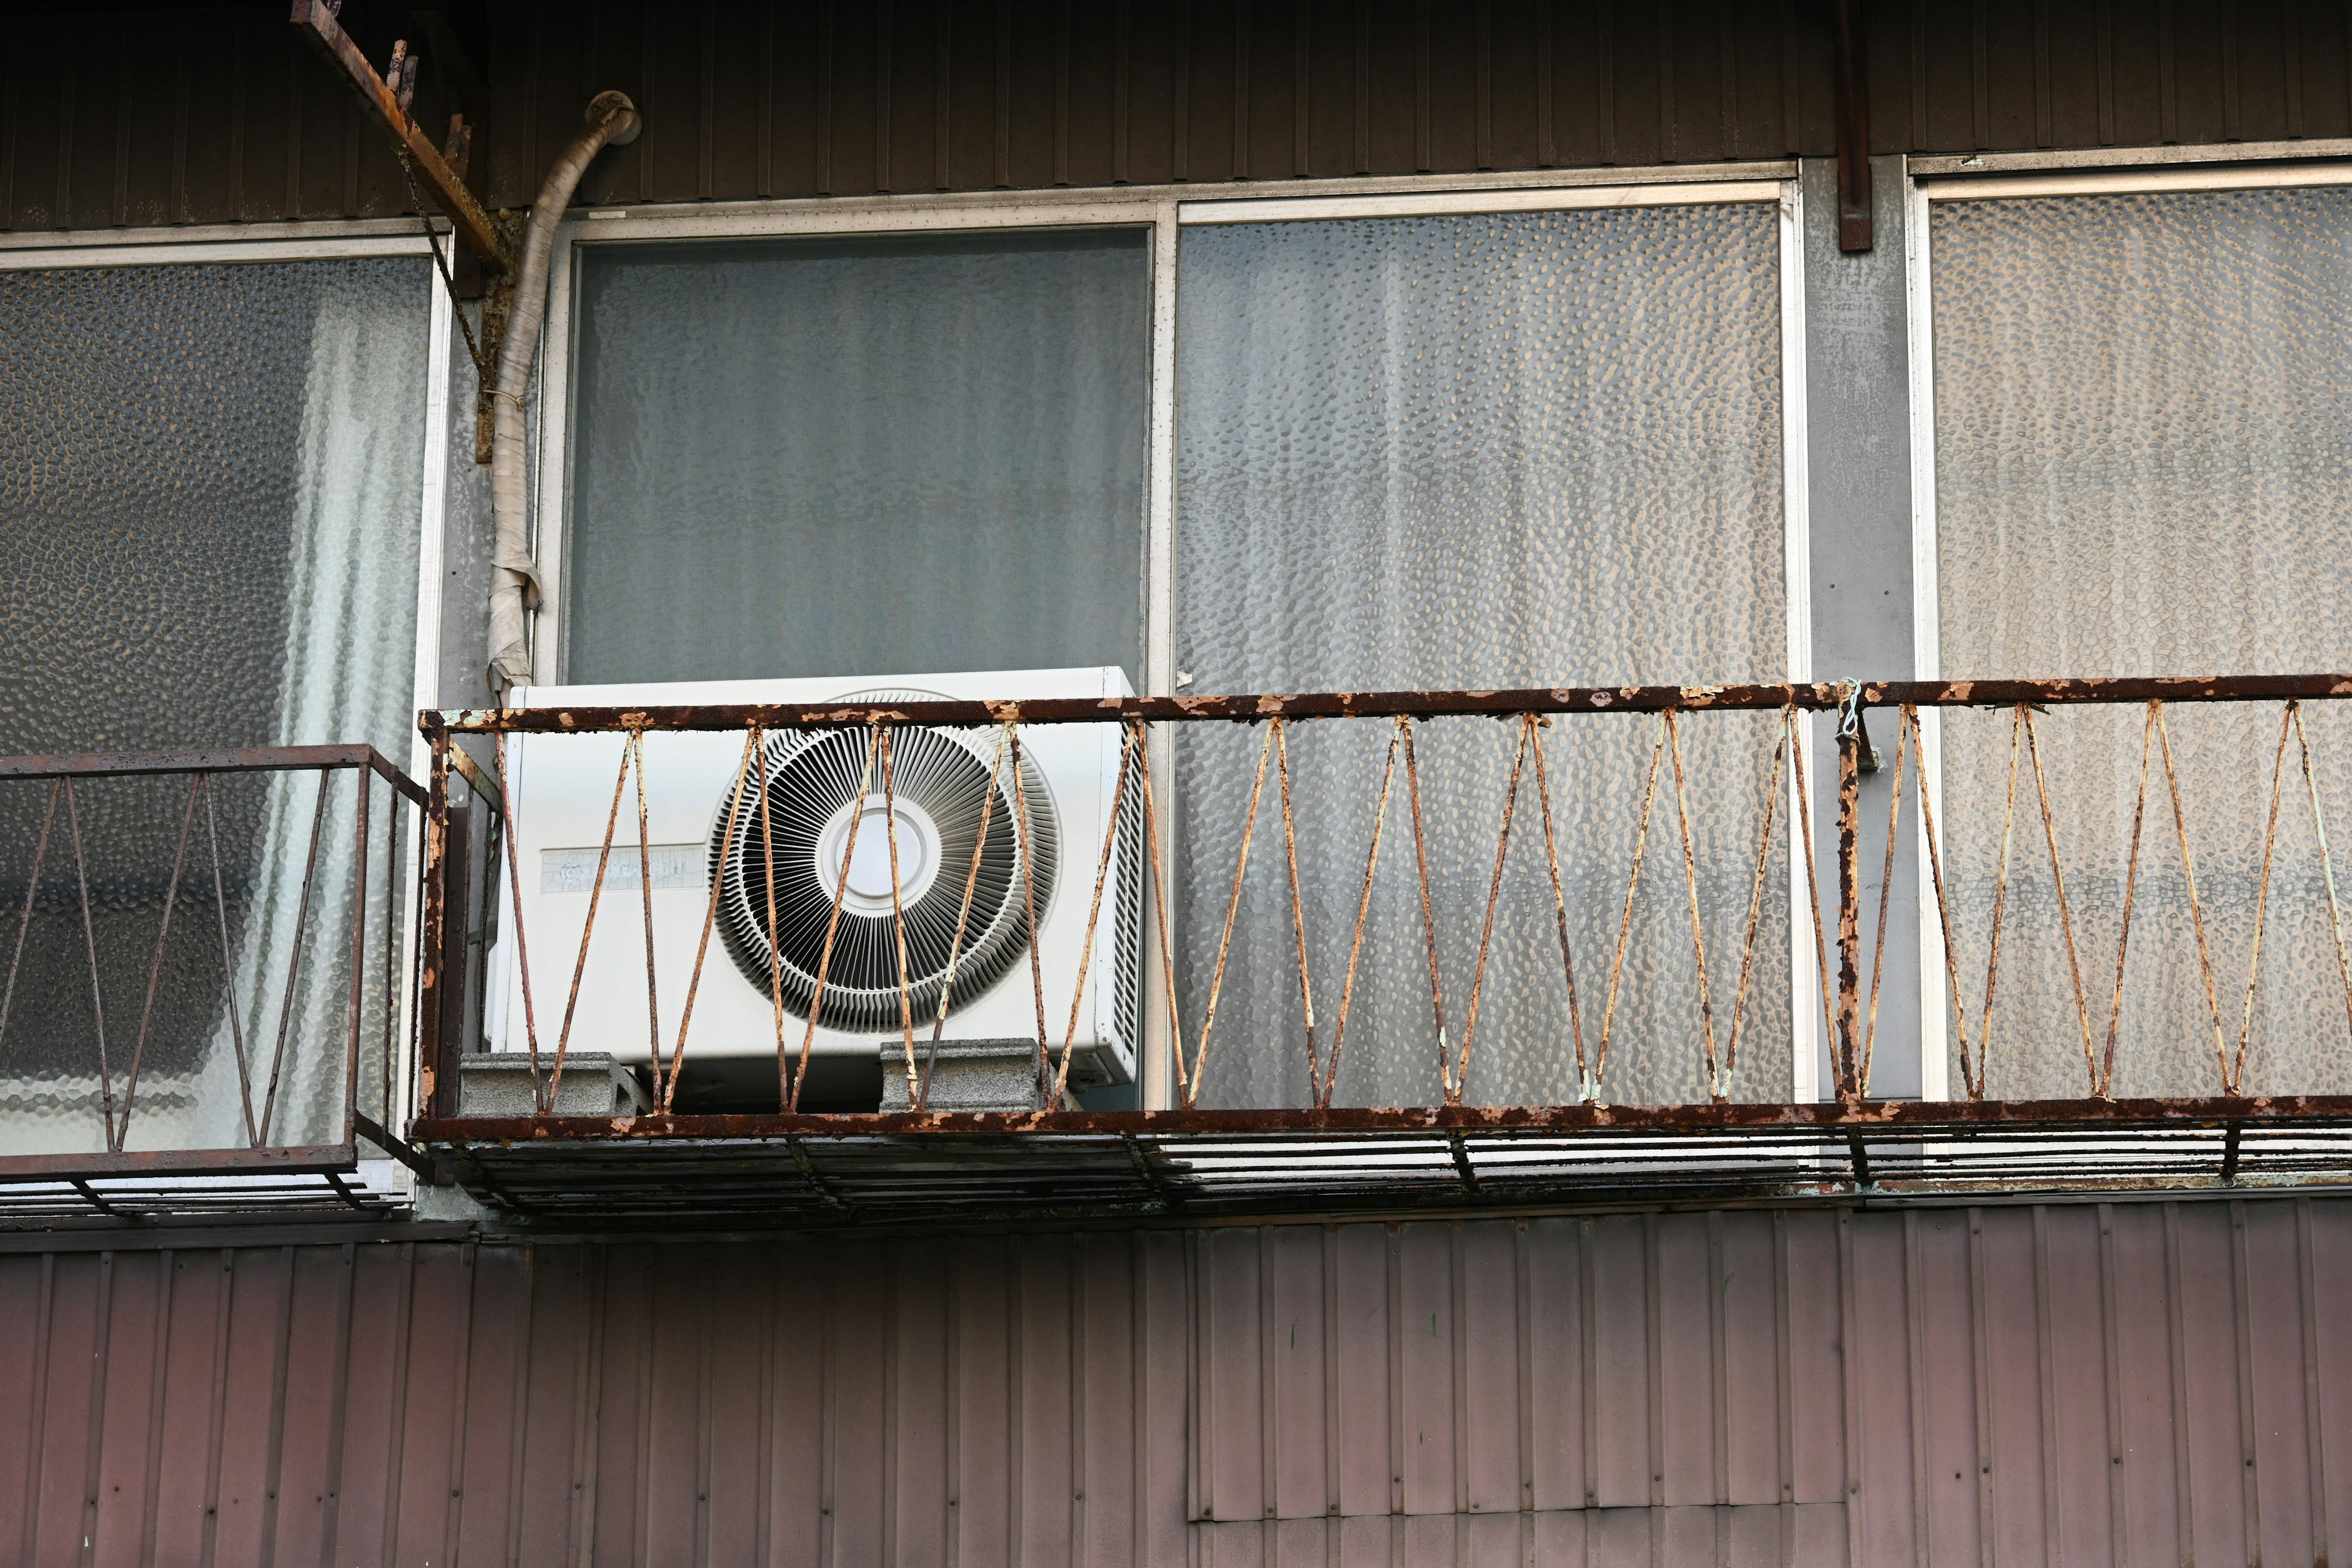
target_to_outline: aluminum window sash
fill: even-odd
[[[1775,189],[1780,202],[1784,542],[1784,591],[1787,679],[1796,683],[1812,679],[1811,580],[1809,433],[1807,418],[1803,197],[1801,181],[1792,178]],[[1821,1014],[1820,975],[1811,957],[1815,934],[1794,805],[1797,758],[1790,755],[1783,782],[1790,792],[1788,891],[1790,990],[1791,1099],[1800,1102],[1821,1098],[1820,1046],[1811,1021]],[[1807,712],[1798,718],[1794,746],[1812,746],[1816,716]]]
[[[1938,558],[1937,535],[1932,308],[1929,264],[1928,186],[1910,178],[1906,192],[1904,229],[1911,464],[1914,679],[1933,679],[1940,667]],[[1933,914],[1933,867],[1924,825],[1916,835],[1916,879],[1921,893],[1916,935],[1920,967],[1919,1022],[1922,1100],[1949,1100],[1948,975],[1940,920]],[[1919,715],[1920,782],[1939,827],[1945,819],[1941,773],[1940,710],[1931,709]],[[1940,856],[1943,837],[1938,830],[1934,849]]]
[[[1780,200],[1794,182],[1751,180],[1728,182],[1666,183],[1617,185],[1381,194],[1343,196],[1187,200],[1179,206],[1179,222],[1187,226],[1522,212],[1611,209]]]
[[[2352,184],[2352,161],[2280,166],[2219,164],[2193,167],[2090,170],[1958,177],[1913,176],[1913,188],[1929,203],[2029,197],[2321,187]]]

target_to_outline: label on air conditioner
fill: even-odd
[[[600,847],[593,847],[543,849],[539,890],[543,894],[588,894],[594,885]],[[655,890],[698,890],[705,888],[705,847],[694,843],[650,846],[651,882]],[[606,892],[635,892],[640,889],[641,856],[638,845],[614,843],[605,866],[604,888]]]

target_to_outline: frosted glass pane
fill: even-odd
[[[1139,675],[1143,451],[1148,353],[1149,250],[1140,231],[583,247],[582,253],[569,584],[568,678],[574,681],[655,680],[1119,665]]]
[[[2284,672],[2352,669],[2352,505],[2343,483],[2352,416],[2352,192],[2332,189],[1965,201],[1932,207],[1940,629],[1944,673],[1958,677]],[[2178,707],[2168,712],[2230,1050],[2241,1033],[2279,707]],[[2291,749],[2249,1058],[2251,1089],[2340,1092],[2352,1086],[2345,1011],[2305,792]],[[2105,1049],[2145,713],[2063,710],[2038,721],[2095,1045]],[[2219,1093],[2213,1032],[2160,759],[2153,767],[2117,1054],[2117,1094]],[[2029,767],[2023,776],[1996,1005],[1990,1093],[2011,1096],[2084,1093],[2082,1034]],[[1980,1005],[2009,761],[2009,714],[1950,715],[1944,725],[1946,805],[1972,1016]],[[2352,761],[2352,718],[2322,702],[2307,710],[2315,761],[2339,853]]]
[[[404,767],[413,729],[429,262],[403,258],[228,266],[166,266],[0,273],[0,753],[369,741]],[[198,805],[141,1068],[130,1147],[217,1147],[247,1138],[227,1016],[209,839],[216,825],[232,964],[247,1032],[275,1043],[317,786],[315,775],[240,775],[216,782],[211,824]],[[100,1146],[96,1020],[66,809],[59,804],[0,1053],[0,1148],[14,1152]],[[77,788],[110,1067],[118,1100],[138,1034],[187,795],[184,780],[87,782]],[[331,795],[271,1142],[339,1142],[349,981],[354,782],[341,773]],[[0,940],[13,945],[49,791],[45,783],[0,784]],[[381,853],[387,795],[378,786],[373,917],[381,930],[391,890]],[[369,1016],[382,1019],[382,955],[366,976]]]
[[[1179,662],[1207,692],[1782,679],[1786,647],[1777,212],[1751,205],[1240,226],[1187,230],[1180,257]],[[1559,1103],[1577,1093],[1560,963],[1529,764],[1480,1010],[1468,1098],[1478,1102]],[[1546,738],[1587,1041],[1595,1046],[1655,719],[1607,717],[1560,721]],[[1305,1095],[1301,1007],[1280,826],[1270,780],[1213,1044],[1205,1104],[1297,1104]],[[1654,824],[1603,1097],[1622,1102],[1703,1099],[1696,969],[1668,780]],[[1422,1105],[1440,1100],[1430,989],[1402,780],[1382,854],[1338,1098],[1348,1103]],[[1381,724],[1302,726],[1291,738],[1302,888],[1321,1042],[1328,1047],[1347,963],[1387,735]],[[1422,730],[1424,798],[1448,1028],[1458,1042],[1465,1017],[1513,733],[1489,720],[1451,720]],[[1685,756],[1719,1031],[1727,1026],[1773,721],[1711,714],[1689,721]],[[1185,1022],[1197,1030],[1210,983],[1261,732],[1220,728],[1181,731]],[[1786,1099],[1790,1058],[1785,836],[1774,856],[1735,1094]]]

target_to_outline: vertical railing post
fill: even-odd
[[[449,734],[434,715],[425,720],[433,755],[428,777],[425,852],[422,862],[421,910],[418,934],[420,952],[417,1007],[416,1102],[430,1114],[438,1104],[438,1070],[442,1061],[443,995],[445,978],[446,862],[449,847]],[[389,1104],[383,1109],[388,1127],[394,1124],[395,1112]]]
[[[357,788],[352,919],[343,1143],[356,1143],[359,1112],[357,1105],[359,1063],[364,994],[370,857],[370,811],[373,769],[363,763],[353,769]],[[386,984],[394,983],[388,974]]]
[[[1861,1100],[1859,1026],[1860,997],[1859,952],[1858,784],[1864,742],[1859,719],[1859,689],[1850,694],[1837,733],[1838,788],[1837,856],[1837,897],[1839,963],[1836,1017],[1838,1035],[1834,1048],[1838,1097],[1842,1102],[1853,1103]]]

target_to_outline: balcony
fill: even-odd
[[[426,793],[369,746],[323,745],[0,759],[0,1226],[50,1226],[78,1219],[154,1224],[231,1215],[384,1215],[403,1201],[390,1160],[430,1170],[394,1131],[409,1090],[416,902],[410,893]]]
[[[2352,1173],[2352,979],[2330,846],[2352,677],[1974,681],[663,709],[513,709],[423,716],[434,755],[420,913],[416,1081],[430,1086],[409,1137],[471,1193],[530,1218],[807,1222],[1363,1209],[1557,1202],[1777,1200],[2327,1186]],[[933,1102],[948,994],[908,975],[905,908],[863,917],[898,965],[875,1042],[895,1110],[802,1105],[850,889],[854,835],[813,915],[824,942],[793,1003],[776,982],[773,1026],[716,1037],[692,1016],[731,958],[713,950],[721,877],[671,882],[700,909],[690,968],[654,985],[658,871],[645,816],[670,736],[719,736],[743,762],[718,799],[728,845],[745,845],[779,737],[836,736],[898,858],[890,757],[920,728],[962,731],[1011,815],[1024,740],[1072,724],[1108,733],[1118,762],[1099,839],[1061,845],[1062,886],[1093,941],[1119,865],[1136,866],[1139,1060],[1164,1062],[1166,1110],[1088,1107],[1072,1074],[1087,966],[1049,995],[1034,934],[994,984],[1034,990],[1026,1110],[954,1110]],[[598,737],[600,843],[563,852],[586,907],[577,940],[533,950],[522,888],[532,799],[500,812],[499,869],[465,862],[445,826],[454,784],[498,806],[510,740]],[[508,897],[522,995],[506,997],[509,1060],[529,1064],[520,1113],[460,1116],[447,890],[495,877]],[[582,1038],[618,1026],[580,997],[638,968],[635,1113],[559,1114]],[[696,1105],[698,1074],[713,1057],[758,1063],[767,1105]],[[991,832],[984,814],[970,854],[948,955],[950,988]],[[1906,942],[1927,994],[1892,1004]],[[1891,918],[1916,866],[1918,920]],[[1024,849],[1013,863],[1035,913],[1038,876]],[[1896,1057],[1914,1064],[1910,1094],[1886,1089]],[[785,968],[771,900],[769,968]]]

